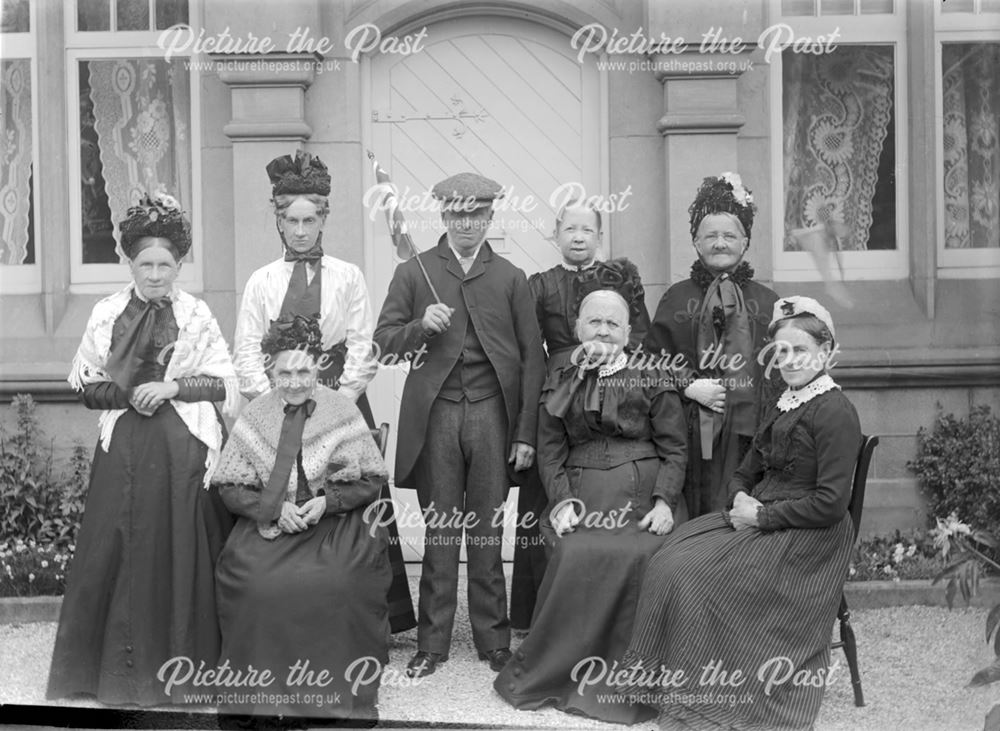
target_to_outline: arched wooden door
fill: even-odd
[[[422,251],[434,246],[443,231],[438,211],[425,204],[434,183],[461,171],[474,171],[496,180],[507,189],[507,197],[496,214],[488,237],[493,248],[529,274],[554,266],[561,257],[550,238],[561,185],[576,183],[590,196],[603,192],[601,77],[592,59],[579,63],[566,34],[526,20],[498,17],[473,17],[445,21],[430,25],[420,52],[407,56],[380,54],[371,59],[370,146],[399,189],[414,241]],[[376,311],[380,307],[397,263],[382,213],[368,223],[372,251],[369,287]],[[383,367],[368,391],[378,419],[391,421],[396,436],[405,371]],[[404,554],[410,561],[421,556],[419,534],[403,522]],[[410,491],[397,491],[395,497],[418,513],[415,495]],[[388,459],[391,467],[395,440],[391,438]],[[505,543],[505,558],[512,556],[512,542]],[[517,504],[514,490],[508,505]]]

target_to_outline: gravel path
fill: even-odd
[[[816,727],[818,731],[981,729],[986,711],[1000,700],[1000,684],[976,689],[963,687],[974,672],[992,661],[991,650],[983,640],[985,609],[944,610],[925,606],[856,611],[852,619],[858,638],[866,707],[855,708],[844,656],[837,650],[842,665],[826,696]],[[380,717],[407,725],[446,723],[480,727],[486,725],[520,728],[574,728],[619,729],[623,727],[570,716],[552,709],[527,713],[512,709],[492,691],[493,673],[475,656],[463,600],[459,608],[450,660],[415,687],[402,675],[407,661],[416,648],[416,630],[392,637],[389,670],[397,672],[400,683],[384,683],[380,695]],[[0,625],[0,703],[42,705],[56,626],[53,622],[18,625]],[[97,703],[77,703],[81,706],[97,707]],[[416,597],[416,577],[410,578]]]

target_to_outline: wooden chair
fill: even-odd
[[[850,623],[850,612],[843,592],[838,614],[840,640],[831,644],[832,649],[843,648],[848,663],[856,707],[865,706],[858,664],[855,635]],[[854,475],[851,500],[848,509],[853,523],[856,542],[859,531],[870,462],[875,448],[879,443],[879,436],[864,436]]]
[[[379,450],[381,455],[384,459],[387,446],[390,427],[388,423],[383,422],[376,428],[370,430],[374,441]]]

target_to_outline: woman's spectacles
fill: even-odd
[[[744,237],[738,234],[730,232],[719,232],[721,233],[709,234],[697,237],[697,242],[704,244],[709,244],[721,237],[726,244],[734,244],[740,242]]]

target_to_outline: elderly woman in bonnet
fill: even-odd
[[[381,669],[387,661],[388,615],[387,591],[391,580],[385,527],[364,513],[387,481],[387,470],[364,420],[351,398],[317,383],[323,339],[316,321],[298,316],[273,323],[260,347],[268,359],[275,387],[245,408],[233,429],[214,479],[226,504],[239,518],[219,559],[216,572],[220,623],[223,641],[221,661],[233,668],[269,670],[276,682],[235,697],[221,708],[228,713],[350,718],[374,718]],[[296,666],[315,675],[325,671],[331,681],[314,689],[324,702],[310,702],[302,697],[309,686],[299,684],[288,670]]]
[[[294,155],[282,155],[271,160],[265,168],[271,184],[276,226],[283,250],[282,257],[253,272],[247,282],[237,319],[233,357],[243,393],[252,400],[271,389],[261,344],[271,322],[299,316],[316,319],[321,335],[321,352],[318,362],[320,383],[354,400],[370,428],[376,426],[365,391],[378,368],[372,349],[373,318],[363,274],[356,265],[332,256],[324,251],[323,231],[330,208],[331,177],[326,165],[317,157],[297,149]],[[393,542],[389,549],[394,578],[390,590],[390,620],[394,633],[415,627],[416,623],[399,542]],[[396,523],[390,519],[389,530],[393,536],[397,535]],[[385,503],[388,517],[392,519],[392,506],[388,499]]]
[[[636,283],[626,276],[617,289],[597,289],[583,298],[575,321],[579,344],[571,362],[551,372],[543,389],[538,426],[538,464],[551,509],[541,528],[552,549],[529,634],[493,684],[500,695],[517,708],[534,710],[551,704],[563,711],[619,723],[632,723],[654,715],[648,707],[618,702],[601,669],[625,652],[645,564],[674,527],[684,477],[685,439],[683,415],[677,393],[664,374],[631,365],[624,350],[629,338],[630,300]]]
[[[602,233],[602,214],[592,203],[574,197],[557,211],[553,236],[563,259],[555,267],[530,275],[528,282],[535,304],[535,311],[546,349],[546,366],[549,373],[567,364],[573,351],[579,344],[576,332],[577,315],[581,301],[587,294],[598,289],[617,289],[627,277],[633,291],[628,293],[630,335],[629,349],[642,343],[650,324],[640,277],[633,263],[624,258],[602,261],[597,259]],[[511,587],[510,616],[512,628],[525,629],[529,627],[547,562],[539,530],[539,520],[545,511],[548,501],[536,469],[532,469],[523,480],[518,493],[518,517]]]
[[[636,676],[664,667],[683,672],[688,681],[680,691],[731,693],[734,688],[696,684],[709,662],[732,678],[739,671],[743,679],[737,692],[749,698],[741,704],[703,702],[692,705],[664,695],[660,719],[662,728],[788,729],[813,728],[830,674],[830,630],[838,608],[854,536],[848,509],[855,465],[862,439],[857,412],[828,373],[834,346],[834,326],[827,309],[808,297],[788,297],[776,302],[769,332],[774,339],[775,359],[787,388],[767,412],[745,459],[728,484],[730,510],[702,516],[681,525],[650,560],[644,577],[631,642],[622,662],[636,669]],[[642,693],[648,690],[623,681],[619,691]]]
[[[692,241],[697,256],[689,278],[670,287],[660,301],[645,341],[645,350],[669,355],[677,368],[676,375],[682,380],[689,433],[689,455],[685,497],[691,518],[724,508],[727,483],[747,450],[760,418],[760,406],[770,392],[756,356],[764,345],[776,293],[753,279],[754,271],[744,259],[750,244],[750,235],[756,209],[751,192],[743,186],[739,174],[727,173],[704,179],[689,210]]]
[[[68,380],[82,395],[87,408],[102,410],[100,442],[94,456],[86,507],[61,611],[48,687],[50,699],[85,692],[105,703],[151,705],[182,701],[191,686],[177,685],[168,695],[156,676],[162,664],[177,655],[214,664],[220,649],[213,579],[214,563],[233,524],[216,491],[207,488],[223,447],[223,427],[213,402],[224,401],[231,412],[239,399],[233,367],[220,329],[206,304],[173,284],[191,243],[190,225],[172,197],[143,198],[120,224],[122,250],[128,260],[133,280],[127,287],[95,304]]]

